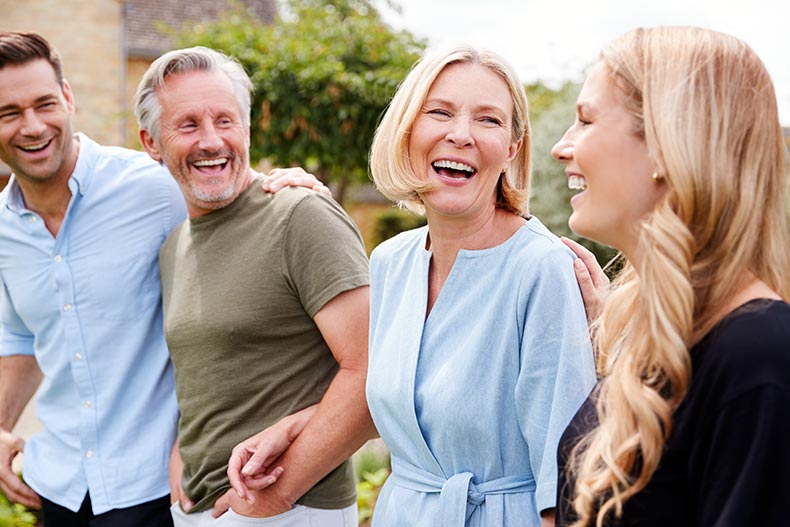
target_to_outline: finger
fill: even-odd
[[[320,183],[313,186],[312,189],[313,190],[317,192],[321,193],[331,198],[332,196],[333,198],[332,193],[330,188],[322,183]]]
[[[598,290],[594,284],[587,267],[580,258],[574,261],[574,269],[577,280],[582,296],[588,320],[592,321],[596,318],[600,310],[600,296]]]
[[[284,471],[283,467],[276,467],[268,473],[255,476],[254,477],[245,479],[246,486],[251,490],[261,490],[275,483]]]
[[[561,237],[562,242],[577,255],[583,262],[587,268],[594,285],[597,287],[608,286],[609,280],[603,271],[594,254],[582,245],[575,241],[565,237]]]
[[[194,502],[186,496],[186,494],[182,491],[180,495],[179,502],[181,507],[184,512],[188,513],[194,506]]]
[[[16,475],[9,471],[4,471],[0,484],[0,489],[11,502],[20,504],[30,508],[41,508],[41,503],[39,495],[29,487],[23,483]]]
[[[228,494],[226,493],[217,499],[214,505],[212,513],[212,517],[217,518],[226,512],[230,507]]]
[[[241,498],[246,500],[248,498],[245,485],[242,478],[243,455],[235,449],[234,450],[229,461],[227,473],[231,487],[239,496]]]
[[[260,449],[253,453],[249,460],[244,465],[241,470],[241,475],[245,477],[249,477],[263,471],[261,469],[265,469],[265,463],[266,459],[269,455],[267,451],[262,451]]]

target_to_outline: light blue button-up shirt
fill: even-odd
[[[35,355],[44,376],[37,397],[37,412],[45,430],[31,438],[24,450],[24,476],[27,483],[42,496],[76,512],[89,490],[95,514],[142,503],[168,494],[167,468],[178,416],[171,365],[163,335],[162,311],[158,263],[158,248],[174,226],[187,218],[183,197],[169,173],[143,153],[117,147],[101,146],[79,133],[80,149],[77,164],[68,184],[72,197],[56,239],[52,236],[39,215],[27,210],[14,177],[0,196],[0,293],[0,355]]]

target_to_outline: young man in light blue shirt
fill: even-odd
[[[13,501],[31,507],[43,506],[45,525],[76,526],[170,525],[167,469],[178,417],[171,365],[162,332],[162,312],[157,258],[159,246],[173,227],[187,217],[183,197],[167,172],[144,153],[100,145],[81,134],[72,134],[73,95],[62,75],[58,55],[41,36],[32,34],[0,33],[0,157],[15,173],[0,197],[0,464],[0,489]],[[9,432],[41,381],[36,410],[45,429],[25,445],[24,484],[11,472],[11,460],[23,449],[23,441]]]

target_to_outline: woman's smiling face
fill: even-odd
[[[624,93],[614,82],[607,66],[600,61],[587,77],[577,101],[577,119],[552,150],[552,155],[566,166],[569,187],[583,190],[571,199],[573,212],[569,220],[570,228],[578,234],[616,248],[628,255],[635,247],[638,234],[638,226],[665,193],[666,185],[653,180],[652,176],[656,169],[649,155],[645,140],[638,131],[638,123],[626,107]]]
[[[497,187],[500,175],[507,168],[519,149],[521,142],[512,142],[512,127],[513,101],[507,84],[498,74],[480,64],[458,63],[447,66],[436,78],[412,127],[409,142],[409,155],[412,168],[417,176],[437,183],[439,187],[421,195],[428,217],[474,217],[482,213],[491,213],[495,207]]]

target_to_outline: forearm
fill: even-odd
[[[292,502],[301,497],[326,475],[348,458],[369,439],[376,436],[376,431],[366,405],[365,392],[366,366],[358,369],[341,368],[330,385],[312,417],[293,443],[276,463],[285,469],[275,487],[277,492]]]
[[[15,355],[13,356],[0,357],[0,429],[8,431],[12,430],[25,407],[35,392],[42,379],[42,375],[34,356]]]

